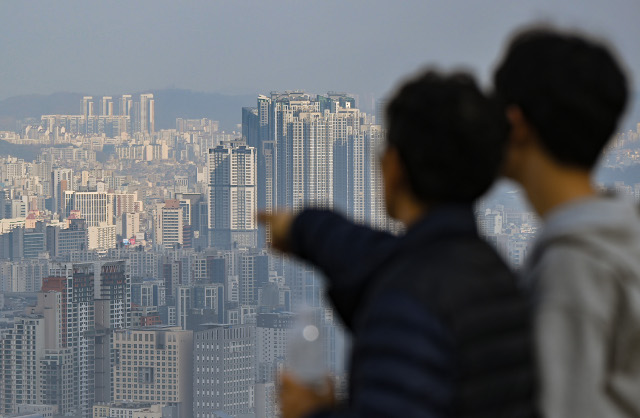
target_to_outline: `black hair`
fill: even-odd
[[[503,158],[507,128],[503,113],[495,103],[481,92],[472,76],[462,72],[446,75],[430,70],[404,84],[392,99],[386,109],[387,135],[388,145],[397,149],[407,174],[409,185],[417,198],[427,203],[461,202],[471,203],[488,189],[497,175]]]
[[[627,82],[623,71],[610,50],[601,43],[576,34],[563,32],[549,28],[532,28],[517,34],[510,43],[506,53],[494,76],[496,95],[504,106],[517,105],[527,120],[537,133],[544,148],[557,162],[590,170],[596,163],[601,152],[613,133],[626,104],[628,93]]]

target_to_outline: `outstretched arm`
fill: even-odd
[[[271,224],[273,246],[278,249],[295,255],[312,264],[321,270],[328,280],[329,291],[333,304],[348,326],[357,301],[362,294],[368,279],[375,270],[388,256],[394,248],[398,238],[392,234],[356,224],[332,211],[309,209],[295,215],[286,212],[273,215],[260,214],[261,221]]]
[[[291,245],[291,252],[319,268],[327,277],[332,287],[337,288],[357,286],[357,281],[361,280],[371,272],[390,252],[394,247],[398,237],[388,233],[353,223],[342,216],[334,212],[323,210],[305,210],[297,216],[293,222],[290,233]]]

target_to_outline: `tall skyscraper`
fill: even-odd
[[[243,111],[243,133],[248,145],[256,148],[257,172],[257,206],[258,210],[270,213],[274,208],[276,196],[276,152],[275,141],[270,131],[271,99],[263,95],[258,95],[257,108],[245,108]],[[270,232],[267,227],[259,225],[258,236],[258,241],[261,247],[270,239]]]
[[[264,250],[259,252],[240,252],[236,258],[240,289],[239,296],[239,301],[241,305],[257,305],[258,301],[259,289],[263,287],[269,280],[269,266],[267,253]]]
[[[153,94],[148,93],[146,94],[141,94],[139,104],[139,120],[138,124],[139,128],[139,132],[147,134],[153,134],[155,131],[155,103]]]
[[[193,287],[189,286],[177,286],[175,289],[176,313],[176,325],[183,329],[187,329],[187,325],[188,319],[192,306],[192,295]]]
[[[125,94],[120,97],[119,104],[119,115],[122,116],[127,116],[131,117],[132,115],[133,100],[131,95]]]
[[[209,150],[208,162],[209,172],[209,226],[211,239],[210,243],[217,247],[224,248],[230,248],[234,246],[247,247],[253,247],[257,246],[256,199],[256,159],[255,148],[244,145],[228,143]]]
[[[51,211],[64,215],[65,191],[73,191],[74,187],[74,183],[73,170],[69,168],[54,168],[51,174],[51,193],[53,200],[53,210]]]
[[[357,222],[380,223],[380,187],[381,181],[376,152],[382,140],[383,135],[381,127],[373,123],[373,119],[358,109],[354,98],[342,93],[313,96],[300,91],[289,91],[284,93],[272,92],[270,97],[259,95],[256,108],[243,108],[243,134],[249,144],[257,148],[258,184],[258,208],[269,211],[276,207],[286,207],[296,210],[309,206],[335,207]]]
[[[114,116],[113,99],[113,97],[109,96],[103,96],[101,101],[100,112],[100,116]]]
[[[95,306],[95,402],[108,402],[112,400],[111,392],[113,376],[114,359],[111,354],[114,330],[127,328],[131,326],[131,285],[130,278],[126,270],[126,261],[100,261],[95,264],[94,270],[99,277],[94,288]]]
[[[95,116],[94,107],[93,97],[91,96],[84,96],[82,100],[82,109],[81,109],[83,117],[87,118]]]

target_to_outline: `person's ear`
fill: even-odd
[[[388,145],[381,157],[381,168],[383,180],[385,204],[389,215],[393,218],[397,218],[399,192],[402,188],[403,184],[403,168],[399,153],[395,147]]]
[[[404,170],[398,150],[394,147],[388,147],[385,151],[382,157],[382,168],[385,182],[391,190],[396,190],[402,183],[404,174]]]
[[[509,126],[509,130],[505,146],[505,152],[502,170],[502,174],[517,181],[520,177],[520,171],[523,167],[526,160],[527,148],[529,133],[529,125],[522,111],[518,106],[512,105],[506,108],[505,113]]]
[[[506,110],[506,117],[510,126],[508,138],[509,147],[526,145],[532,138],[532,128],[525,116],[520,107],[516,105],[509,105]]]

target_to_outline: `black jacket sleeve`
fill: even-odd
[[[367,284],[367,280],[379,265],[390,253],[399,239],[395,236],[389,233],[358,225],[333,212],[325,210],[305,210],[297,216],[293,223],[290,238],[290,242],[292,253],[314,265],[322,271],[328,280],[328,290],[334,306],[347,326],[351,327],[352,315]]]

